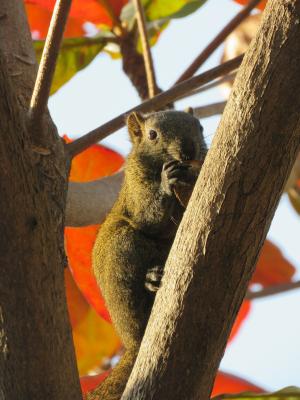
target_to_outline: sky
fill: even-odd
[[[300,387],[300,321],[299,317],[300,289],[292,292],[254,301],[251,313],[237,336],[227,349],[221,364],[221,369],[235,374],[251,381],[269,390],[275,390],[292,385]],[[75,138],[102,124],[139,103],[139,99],[128,78],[123,74],[120,60],[112,60],[107,54],[101,54],[86,68],[80,72],[57,93],[50,98],[49,105],[50,111],[60,133]],[[230,19],[242,8],[231,0],[208,0],[206,4],[191,16],[173,21],[162,34],[158,42],[152,49],[158,83],[161,88],[166,89],[170,87],[189,64]],[[268,236],[282,251],[287,259],[298,269],[297,278],[300,279],[300,218],[292,208],[286,195],[283,195],[271,226]],[[222,100],[222,92],[217,88],[176,103],[176,109],[183,109],[188,106],[199,106]],[[123,129],[101,142],[124,155],[128,154],[130,146],[126,130]],[[218,125],[219,117],[212,117],[201,121],[206,139],[209,144]],[[222,51],[220,47],[199,71],[204,71],[219,64]]]

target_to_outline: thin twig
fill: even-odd
[[[72,0],[57,0],[54,8],[41,59],[30,104],[29,115],[32,125],[38,126],[46,109],[55,68],[57,58],[66,23]],[[34,131],[39,132],[39,128]]]
[[[220,76],[224,75],[237,68],[241,63],[244,55],[243,54],[235,58],[216,67],[177,85],[166,91],[157,95],[154,97],[129,110],[99,127],[91,131],[73,142],[66,145],[66,148],[70,156],[73,157],[86,149],[93,144],[103,139],[112,133],[121,128],[125,125],[125,116],[133,111],[148,112],[157,110],[181,97],[186,93],[188,93],[192,90],[213,80]]]
[[[61,51],[67,49],[75,49],[79,48],[83,46],[86,48],[91,47],[97,45],[106,45],[109,43],[114,43],[119,44],[120,40],[116,37],[111,36],[107,37],[101,37],[83,38],[79,40],[69,39],[64,39],[62,42],[61,47]],[[44,45],[44,41],[42,40],[35,40],[34,43],[35,49],[37,53],[41,53],[43,49]]]
[[[228,82],[233,82],[236,76],[236,71],[234,72],[229,74],[221,78],[216,80],[213,82],[203,86],[197,89],[190,92],[189,95],[190,96],[196,95],[203,92],[211,89],[221,85],[222,84]],[[183,98],[187,97],[187,95],[184,95]]]
[[[193,108],[194,115],[198,118],[207,118],[215,115],[222,114],[223,111],[227,102],[228,101],[224,101],[220,102],[214,103],[199,107]]]
[[[147,32],[146,21],[144,10],[140,0],[134,0],[134,4],[136,11],[136,17],[138,26],[139,34],[140,35],[142,48],[147,80],[149,98],[154,97],[157,92],[157,87],[155,75],[155,71],[152,56]]]
[[[264,288],[264,289],[257,291],[248,291],[245,297],[246,299],[251,300],[258,299],[274,295],[279,294],[293,290],[300,288],[300,281],[296,281],[294,282],[287,283],[283,284],[280,284]]]
[[[194,75],[200,67],[219,46],[221,44],[222,44],[229,34],[247,17],[254,8],[261,0],[252,0],[234,17],[210,43],[196,58],[192,63],[177,80],[174,84],[184,81]]]

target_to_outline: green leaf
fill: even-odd
[[[168,27],[169,22],[168,18],[163,20],[148,22],[147,24],[147,28],[149,39],[150,46],[154,46],[156,43],[162,31]],[[142,55],[142,48],[141,43],[139,38],[137,45],[137,49]]]
[[[229,399],[242,400],[252,400],[250,399],[263,400],[267,399],[270,400],[300,400],[300,388],[291,386],[278,391],[279,392],[261,394],[245,392],[243,393],[233,395],[227,394],[214,397],[213,400]]]
[[[194,12],[206,2],[206,0],[143,0],[142,3],[145,9],[146,15],[148,21],[153,21],[171,19],[184,17]],[[128,30],[130,30],[133,28],[135,21],[135,8],[132,0],[123,7],[121,13],[120,17],[121,21],[126,23]]]
[[[184,17],[194,12],[206,2],[206,0],[151,0],[146,7],[146,15],[149,20],[156,20],[166,18],[179,18]]]
[[[79,71],[87,66],[101,51],[107,43],[109,39],[107,36],[102,35],[92,38],[84,38],[64,39],[59,54],[51,90],[51,94],[53,94],[64,84],[68,81]],[[34,46],[38,60],[40,61],[44,45],[44,41],[35,41]]]

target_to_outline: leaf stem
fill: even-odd
[[[216,49],[222,44],[227,37],[250,13],[254,8],[261,0],[252,0],[224,27],[221,31],[196,58],[177,80],[174,84],[184,81],[194,75],[196,72]]]
[[[190,93],[192,89],[199,87],[237,68],[241,63],[244,55],[241,55],[216,67],[189,79],[165,91],[129,110],[113,119],[101,126],[91,131],[80,138],[66,145],[66,148],[71,158],[83,151],[93,144],[103,139],[112,133],[121,128],[125,125],[125,116],[129,113],[133,111],[148,112],[157,110],[170,103],[180,98],[185,94]]]
[[[141,39],[142,48],[147,80],[149,98],[154,97],[157,92],[157,87],[155,75],[155,71],[151,52],[148,35],[147,34],[146,20],[144,10],[140,0],[133,0],[136,11],[136,16],[139,34]]]
[[[39,129],[43,115],[46,109],[55,68],[57,58],[66,23],[72,0],[57,0],[53,12],[43,51],[41,61],[39,65],[38,71],[30,103],[29,116],[31,124],[35,128],[34,131],[36,135],[40,131]]]

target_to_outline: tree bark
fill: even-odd
[[[0,0],[0,48],[7,63],[9,75],[20,105],[26,109],[28,108],[35,80],[37,69],[36,59],[25,13],[23,2],[18,0]]]
[[[122,56],[123,70],[130,80],[137,91],[141,99],[144,100],[148,98],[148,91],[146,71],[143,56],[136,50],[137,35],[136,28],[131,32],[127,32],[122,38],[121,36],[120,48]]]
[[[0,191],[0,234],[1,238],[0,255],[1,278],[0,283],[0,398],[5,400],[26,399],[81,399],[81,394],[66,304],[63,273],[66,260],[63,247],[63,228],[67,183],[67,167],[62,143],[49,116],[45,120],[45,125],[47,140],[43,142],[43,148],[38,142],[32,143],[32,135],[27,126],[27,112],[36,70],[35,60],[23,5],[23,1],[15,0],[6,1],[0,0],[1,17],[0,32],[0,166],[1,170]]]
[[[258,35],[251,45],[238,74],[233,90],[211,148],[207,156],[188,207],[178,231],[166,265],[161,288],[158,292],[136,363],[121,400],[166,399],[179,400],[208,399],[219,364],[233,323],[243,299],[257,259],[286,180],[299,150],[300,136],[300,73],[300,0],[269,0]]]
[[[66,213],[65,222],[66,226],[78,227],[102,223],[105,218],[111,209],[118,196],[124,176],[123,170],[112,175],[94,181],[86,182],[69,182],[67,198]]]

